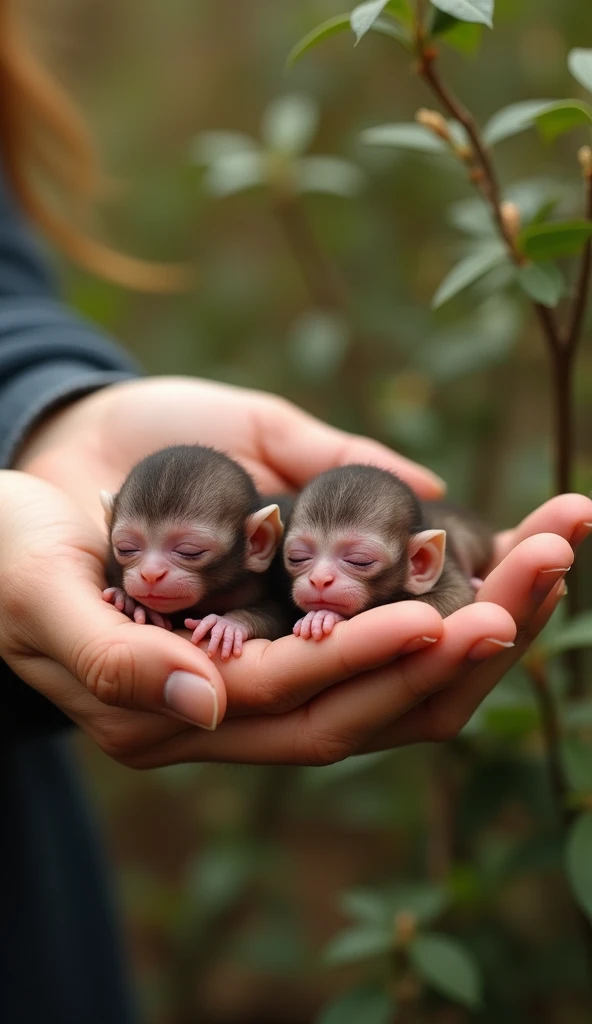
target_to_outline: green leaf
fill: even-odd
[[[566,100],[554,104],[535,117],[535,121],[543,137],[548,141],[552,141],[557,137],[573,129],[592,122],[592,107],[584,102],[573,100]]]
[[[568,54],[568,66],[571,73],[576,80],[588,90],[592,92],[592,49],[575,48]]]
[[[452,16],[441,11],[435,10],[430,35],[442,38],[446,44],[467,55],[473,54],[478,48],[482,38],[483,28],[480,24],[464,22]]]
[[[287,59],[287,66],[291,67],[304,55],[326,39],[351,29],[350,12],[328,19],[306,34],[291,50]],[[409,43],[410,35],[404,28],[393,21],[385,18],[377,18],[371,26],[371,31],[387,36],[405,44]]]
[[[571,886],[578,902],[590,918],[592,917],[592,812],[587,812],[580,816],[572,828],[568,837],[566,852],[566,860],[567,872]]]
[[[544,262],[578,254],[592,235],[592,222],[582,221],[567,221],[531,225],[522,231],[517,240],[518,247],[528,258],[538,262]]]
[[[446,33],[460,24],[464,24],[459,19],[450,14],[446,13],[442,10],[434,8],[432,21],[430,31],[430,36],[438,36]]]
[[[536,302],[551,308],[556,306],[564,292],[565,284],[563,277],[559,269],[553,263],[540,263],[538,264],[529,264],[519,268],[517,272],[517,280],[519,285],[526,294]]]
[[[446,212],[448,222],[461,231],[472,236],[481,237],[486,236],[495,237],[494,223],[488,208],[481,199],[466,198],[455,202],[449,206]]]
[[[293,326],[288,339],[288,351],[291,361],[302,376],[313,382],[325,382],[339,372],[351,341],[350,331],[346,322],[335,314],[320,310],[313,310],[301,316]]]
[[[568,650],[592,646],[592,612],[584,612],[570,620],[560,630],[556,632],[550,640],[542,644],[542,649],[544,656],[549,657]]]
[[[441,283],[432,301],[432,308],[438,308],[454,296],[485,275],[489,271],[505,262],[507,258],[505,247],[500,243],[496,242],[485,245],[472,254],[460,261],[449,273]]]
[[[313,29],[308,33],[293,47],[288,56],[287,60],[287,64],[290,68],[306,53],[325,40],[339,33],[350,30],[350,14],[347,13],[330,18]]]
[[[469,22],[476,22],[484,24],[491,28],[494,9],[494,0],[432,0],[434,6],[439,10],[445,13],[449,14],[462,21]]]
[[[535,117],[547,108],[557,102],[552,100],[526,100],[511,105],[495,113],[485,127],[483,133],[484,140],[490,147],[533,126]]]
[[[288,155],[296,155],[305,151],[310,144],[317,130],[319,117],[317,104],[308,96],[297,94],[289,94],[278,98],[269,105],[264,114],[262,126],[262,138],[267,149]]]
[[[358,194],[363,188],[365,181],[363,174],[354,164],[342,158],[327,156],[312,156],[301,159],[295,169],[296,182],[301,192],[309,192],[324,193],[349,198]]]
[[[588,792],[592,791],[592,744],[576,736],[572,736],[562,741],[561,748],[562,758],[567,778],[571,789],[577,793]]]
[[[457,941],[445,935],[434,933],[425,933],[417,936],[409,946],[409,954],[411,962],[420,976],[437,991],[451,999],[471,1009],[478,1009],[481,999],[481,982],[479,968],[471,953]]]
[[[482,25],[458,22],[455,26],[442,35],[442,40],[449,46],[467,56],[475,54],[481,44],[483,32]]]
[[[251,138],[243,133],[233,132],[212,131],[200,133],[193,141],[191,149],[191,157],[193,162],[205,165],[210,164],[229,155],[239,153],[255,153],[259,151],[257,143]]]
[[[368,926],[343,931],[332,940],[324,952],[324,961],[331,965],[350,963],[366,960],[384,954],[392,947],[394,940],[392,929],[373,926]]]
[[[397,1007],[393,996],[383,988],[372,985],[363,985],[349,991],[324,1008],[316,1019],[315,1024],[391,1024],[395,1019]]]
[[[360,133],[360,139],[363,144],[392,147],[424,152],[446,154],[450,152],[445,142],[422,125],[414,123],[401,123],[380,125],[367,129]]]
[[[404,912],[410,912],[420,924],[429,924],[445,910],[450,902],[450,894],[444,887],[425,883],[411,883],[393,888],[372,890],[358,889],[349,890],[340,896],[339,904],[343,912],[365,925],[372,925],[388,929],[397,915]]]
[[[214,161],[209,167],[204,179],[205,188],[213,195],[220,197],[229,196],[256,187],[264,185],[267,179],[266,165],[261,153],[244,151],[242,152],[230,152],[225,156]]]
[[[592,702],[588,701],[580,701],[570,705],[563,710],[563,721],[566,729],[579,729],[583,728],[588,729],[592,727]]]
[[[374,23],[379,17],[387,5],[390,0],[368,0],[355,8],[352,12],[350,18],[351,29],[356,34],[356,45],[372,27]]]

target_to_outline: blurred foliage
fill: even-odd
[[[70,301],[126,344],[150,372],[197,374],[281,393],[339,426],[376,436],[446,477],[452,495],[504,528],[550,494],[550,407],[546,355],[526,296],[557,303],[566,289],[563,258],[575,239],[545,235],[549,221],[581,220],[581,178],[574,152],[588,139],[589,65],[569,50],[592,45],[591,11],[578,0],[496,0],[495,31],[454,22],[455,0],[439,1],[435,24],[445,43],[442,73],[488,131],[506,199],[517,204],[533,258],[561,260],[534,264],[518,275],[501,258],[490,220],[441,140],[412,119],[431,99],[396,39],[409,33],[405,2],[367,3],[355,26],[361,41],[354,47],[343,0],[100,0],[27,0],[43,50],[88,113],[114,184],[101,216],[103,234],[122,248],[146,257],[194,260],[195,291],[174,299],[129,294],[68,267],[64,275]],[[435,750],[420,748],[358,758],[322,770],[179,766],[140,777],[84,747],[121,871],[122,891],[146,1024],[309,1024],[416,1024],[498,1023],[584,1024],[592,1015],[586,958],[566,877],[585,911],[592,914],[592,702],[563,706],[561,754],[571,809],[583,811],[564,840],[545,762],[546,693],[561,701],[566,684],[558,652],[590,641],[590,615],[564,629],[556,617],[525,666],[509,673],[454,742]],[[588,320],[576,378],[575,489],[592,488],[592,360]],[[323,46],[310,48],[287,71],[286,62],[296,43],[326,20]],[[488,0],[461,0],[487,21]],[[536,120],[550,144],[524,126]],[[363,33],[378,11],[381,31]]]

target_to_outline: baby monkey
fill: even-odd
[[[103,593],[104,599],[138,623],[149,623],[169,629],[182,624],[193,630],[192,640],[196,645],[210,633],[208,653],[212,657],[218,649],[223,660],[242,654],[243,642],[254,637],[274,639],[286,631],[279,607],[269,596],[264,577],[273,560],[282,538],[283,528],[277,503],[262,500],[249,474],[228,456],[206,446],[182,446],[169,447],[146,457],[133,468],[116,495],[100,492],[109,530],[110,555],[105,574],[110,585]]]
[[[284,567],[291,578],[292,600],[305,613],[292,630],[298,636],[319,640],[330,633],[337,622],[379,605],[409,599],[418,599],[432,605],[443,617],[474,601],[475,590],[470,577],[478,577],[492,558],[492,536],[488,528],[471,517],[439,503],[420,502],[408,486],[392,473],[367,465],[350,465],[324,472],[309,483],[296,500],[286,528],[283,550]]]

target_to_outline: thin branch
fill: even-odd
[[[349,302],[345,287],[338,272],[319,244],[306,215],[297,197],[288,196],[275,199],[274,210],[292,250],[312,299],[319,308],[347,311]]]
[[[490,207],[494,220],[514,262],[519,265],[525,261],[520,253],[504,219],[502,209],[501,191],[489,152],[481,136],[479,128],[472,115],[441,79],[436,66],[436,50],[421,48],[419,56],[420,60],[419,73],[430,86],[450,116],[462,124],[472,145],[480,173],[474,180]],[[552,310],[538,303],[533,303],[536,313],[549,345],[557,349],[560,344],[559,332]]]
[[[537,658],[531,657],[525,663],[526,670],[533,686],[539,707],[543,734],[545,739],[545,755],[550,787],[553,794],[558,817],[565,828],[569,827],[571,820],[567,800],[568,789],[560,756],[561,730],[556,704],[550,686],[546,664]]]
[[[565,348],[571,353],[575,348],[579,340],[585,317],[588,299],[590,278],[590,274],[592,267],[592,239],[586,244],[583,252],[579,276],[576,288],[574,300],[565,334],[562,340]],[[585,193],[585,216],[587,220],[592,220],[592,173],[584,173]]]

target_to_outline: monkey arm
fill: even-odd
[[[244,641],[252,639],[276,640],[290,631],[290,621],[285,607],[278,601],[268,599],[244,609],[233,610],[223,615],[211,614],[200,619],[186,618],[185,625],[193,631],[192,642],[197,644],[211,634],[207,650],[211,657],[219,650],[223,660],[227,660],[232,654],[237,657],[241,655]]]

